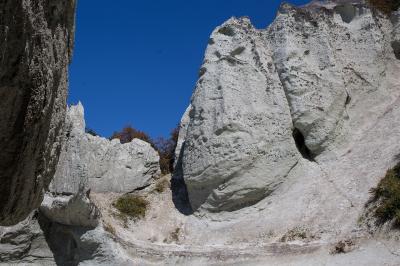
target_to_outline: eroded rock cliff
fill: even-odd
[[[348,164],[362,169],[373,161],[374,154],[386,154],[378,160],[382,166],[389,167],[399,149],[398,119],[391,116],[398,103],[400,81],[396,78],[400,65],[398,54],[399,29],[398,14],[394,13],[388,17],[371,8],[363,1],[315,1],[304,7],[295,7],[288,4],[282,5],[274,22],[265,30],[255,29],[247,18],[231,19],[215,30],[211,36],[197,86],[192,98],[189,122],[180,132],[185,138],[181,155],[183,174],[192,207],[213,212],[232,211],[253,205],[274,193],[295,173],[298,182],[317,171],[339,187],[344,185],[342,178],[355,183],[362,182],[366,192],[369,185],[376,183],[376,176],[361,176],[352,171],[340,171]],[[355,149],[374,129],[377,137],[385,135],[385,143],[376,146],[371,143],[362,148],[363,152],[354,159]],[[395,130],[389,130],[376,124],[388,122]],[[365,161],[360,165],[360,156],[365,156]],[[342,192],[348,196],[355,192]]]
[[[68,66],[71,59],[74,37],[75,0],[5,0],[0,2],[0,114],[0,224],[5,225],[14,224],[24,219],[32,210],[40,205],[43,195],[43,191],[50,182],[55,170],[61,146],[61,136],[65,115],[68,80]]]
[[[80,104],[68,108],[66,119],[65,140],[55,176],[50,185],[40,210],[46,216],[51,220],[65,225],[91,227],[97,227],[99,215],[97,208],[91,202],[89,198],[91,192],[112,193],[127,193],[148,186],[160,175],[159,156],[149,143],[135,139],[130,143],[120,144],[119,140],[110,140],[85,133],[84,107]]]

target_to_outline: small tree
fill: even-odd
[[[179,125],[171,131],[170,135],[171,136],[167,139],[161,137],[156,140],[155,143],[156,148],[159,153],[160,157],[160,167],[163,174],[173,173],[173,168],[175,156],[175,151],[177,144],[179,133]]]
[[[129,125],[125,127],[124,127],[121,132],[114,132],[110,139],[119,139],[122,145],[123,144],[128,143],[132,141],[132,140],[136,138],[144,141],[150,143],[154,148],[154,145],[151,139],[148,134],[142,131],[136,129]]]

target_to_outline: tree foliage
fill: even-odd
[[[155,142],[156,149],[158,150],[160,157],[160,167],[163,174],[171,173],[173,172],[173,168],[175,156],[175,151],[177,144],[179,133],[179,126],[178,126],[172,130],[168,139],[162,138],[158,138]]]
[[[122,145],[123,144],[128,143],[132,141],[134,138],[139,139],[149,143],[154,147],[154,145],[151,139],[148,134],[142,131],[136,129],[129,125],[125,127],[119,132],[114,132],[110,139],[119,139]]]
[[[396,11],[400,6],[400,0],[369,0],[367,1],[371,4],[370,5],[379,10],[383,13],[389,15],[392,13],[390,12]]]

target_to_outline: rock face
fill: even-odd
[[[0,183],[0,224],[5,225],[14,224],[26,218],[31,211],[39,206],[42,200],[43,190],[50,182],[55,170],[61,146],[61,132],[64,120],[68,82],[68,67],[71,57],[73,45],[75,0],[52,0],[48,1],[40,0],[6,0],[0,2],[0,72]]]
[[[81,148],[85,146],[86,142],[85,125],[83,107],[81,104],[68,108],[65,125],[63,146],[56,172],[42,203],[40,210],[50,221],[69,226],[78,226],[88,228],[95,228],[98,224],[98,220],[100,215],[96,207],[91,203],[89,198],[90,190],[88,183],[88,175],[87,166],[82,155]]]
[[[45,216],[52,221],[65,225],[93,228],[98,225],[98,219],[100,215],[96,207],[90,202],[90,192],[127,193],[150,184],[152,180],[160,174],[158,153],[147,143],[140,140],[135,140],[130,143],[122,145],[117,139],[112,141],[85,133],[84,107],[80,104],[69,107],[67,113],[65,125],[65,140],[55,176],[49,187],[49,192],[47,193],[40,209]]]
[[[42,203],[38,211],[33,212],[25,221],[11,227],[0,227],[0,262],[11,263],[30,263],[38,265],[77,265],[82,262],[91,265],[108,265],[116,263],[118,265],[131,265],[124,256],[121,248],[113,241],[108,232],[104,231],[101,220],[102,216],[99,209],[93,202],[91,198],[91,192],[116,193],[130,192],[148,185],[160,174],[159,158],[156,152],[149,144],[142,141],[136,140],[131,143],[122,145],[117,141],[111,141],[85,133],[84,107],[80,104],[69,107],[66,115],[62,149],[56,172]]]
[[[149,143],[136,139],[129,143],[121,144],[119,140],[114,140],[110,141],[103,138],[88,136],[88,149],[85,157],[88,163],[89,179],[89,187],[95,192],[108,192],[127,193],[149,185],[153,180],[161,174],[159,163],[159,154],[153,149]]]
[[[157,152],[153,149],[149,143],[136,139],[131,142],[126,144],[122,144],[116,139],[111,141],[107,139],[85,133],[85,126],[83,106],[80,103],[76,106],[69,107],[66,124],[69,129],[66,133],[67,143],[60,157],[60,161],[53,181],[50,187],[50,191],[56,193],[70,193],[75,194],[84,187],[94,192],[108,192],[125,193],[134,191],[136,189],[149,185],[152,180],[160,174],[159,159]]]
[[[306,6],[298,8],[287,4],[282,5],[274,22],[265,30],[255,29],[247,18],[229,20],[212,33],[191,104],[188,126],[181,129],[185,144],[180,152],[183,174],[192,207],[213,212],[232,211],[255,204],[277,190],[293,170],[304,173],[324,162],[337,163],[339,154],[374,126],[371,121],[382,119],[397,103],[400,83],[396,77],[399,69],[399,16],[395,12],[390,19],[371,9],[362,1],[334,1],[322,2],[316,1]],[[386,161],[391,162],[395,146],[388,142],[381,150],[389,151]],[[396,132],[389,132],[395,140],[398,136]]]
[[[54,264],[54,257],[47,243],[44,235],[37,220],[37,213],[35,212],[23,221],[16,225],[11,227],[0,227],[0,262],[16,263],[20,264],[24,263],[34,265]]]

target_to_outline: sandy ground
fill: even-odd
[[[170,189],[167,185],[164,191],[160,193],[155,190],[154,185],[136,193],[148,199],[150,206],[146,214],[145,218],[135,221],[131,219],[126,220],[119,217],[118,213],[111,205],[121,194],[92,194],[91,198],[101,210],[103,224],[112,235],[114,240],[120,245],[135,264],[142,265],[372,265],[400,265],[400,242],[383,238],[373,238],[368,233],[360,234],[358,238],[349,238],[345,248],[345,253],[338,253],[334,252],[337,243],[331,243],[320,238],[305,236],[298,237],[295,232],[291,237],[286,234],[286,241],[282,240],[285,235],[278,235],[271,233],[264,235],[265,242],[252,242],[247,241],[225,244],[219,243],[230,243],[229,239],[235,239],[235,235],[228,235],[222,242],[213,244],[207,243],[202,244],[197,241],[208,236],[213,239],[212,233],[217,229],[204,230],[202,226],[197,234],[193,233],[198,225],[206,222],[203,217],[199,217],[194,215],[186,216],[177,211],[173,203]],[[213,226],[213,222],[207,221],[208,226]],[[165,180],[170,178],[166,175]]]

